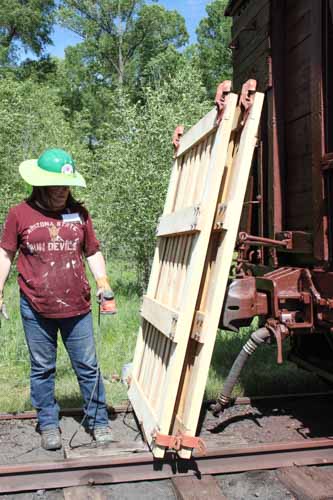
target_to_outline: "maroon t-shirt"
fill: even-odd
[[[34,309],[43,316],[51,318],[64,318],[84,314],[90,310],[90,289],[85,272],[83,257],[92,255],[99,250],[99,244],[94,232],[91,219],[86,209],[82,207],[77,211],[66,209],[60,212],[45,211],[29,202],[23,202],[10,209],[4,225],[0,245],[3,249],[15,252],[19,250],[17,263],[19,287]]]

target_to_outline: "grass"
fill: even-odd
[[[93,313],[97,350],[101,368],[105,381],[108,404],[118,405],[127,399],[126,388],[119,382],[111,382],[112,375],[121,373],[122,366],[132,360],[139,323],[140,296],[136,283],[136,273],[129,262],[113,262],[109,267],[111,282],[116,294],[118,315],[101,317],[99,328],[97,304],[93,303]],[[12,274],[5,288],[5,297],[10,320],[1,322],[0,337],[0,381],[2,389],[0,395],[0,412],[9,412],[22,411],[31,409],[29,390],[29,361],[19,311],[19,295],[15,273]],[[280,367],[276,362],[276,346],[265,346],[257,351],[244,369],[238,384],[235,389],[235,395],[249,395],[285,393],[322,390],[327,389],[327,385],[314,375],[299,369],[287,361]],[[251,330],[247,328],[238,333],[219,331],[216,340],[214,352],[206,388],[206,398],[216,398],[235,358],[248,338]],[[59,344],[57,366],[56,395],[61,407],[78,407],[82,403],[77,382],[65,350],[61,342]],[[96,292],[92,282],[92,293]]]
[[[108,403],[116,405],[127,399],[126,387],[119,382],[111,382],[112,374],[121,374],[121,369],[124,364],[132,360],[139,323],[139,313],[140,299],[136,285],[136,275],[130,264],[118,262],[110,266],[110,274],[111,282],[116,294],[118,313],[114,316],[101,316],[99,327],[98,322],[98,306],[93,299],[93,314],[96,346],[100,365],[104,377]],[[5,288],[5,300],[9,316],[9,321],[2,320],[0,331],[0,381],[2,389],[0,395],[0,412],[9,412],[22,411],[31,409],[29,383],[30,365],[19,310],[19,293],[15,273],[12,274]],[[79,407],[82,402],[77,382],[64,346],[59,342],[57,361],[56,395],[61,407]],[[93,298],[95,293],[95,285],[91,282]]]
[[[314,374],[299,368],[293,363],[287,361],[287,353],[289,349],[289,344],[287,339],[283,344],[284,352],[284,362],[281,366],[277,364],[277,349],[275,345],[267,345],[259,347],[243,369],[239,380],[232,395],[239,396],[245,395],[252,396],[275,394],[288,394],[300,392],[312,392],[330,390],[331,386]],[[216,340],[206,388],[206,399],[214,399],[220,390],[236,357],[249,337],[250,333],[256,329],[256,323],[254,319],[252,328],[244,328],[238,333],[227,331],[219,331]]]

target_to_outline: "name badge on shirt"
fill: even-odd
[[[69,223],[80,223],[82,222],[80,217],[79,214],[80,213],[70,213],[68,214],[62,214],[62,216],[61,216],[63,221]]]

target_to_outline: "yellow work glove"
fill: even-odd
[[[3,292],[0,292],[0,313],[7,321],[9,318],[9,317],[7,313],[6,308],[3,297]]]
[[[106,276],[101,277],[96,280],[97,286],[97,299],[100,305],[100,313],[104,315],[105,314],[109,314],[111,315],[116,314],[117,310],[113,292]]]
[[[114,298],[114,294],[109,283],[107,276],[104,276],[97,279],[96,278],[97,290],[96,294],[98,302],[102,302],[105,298],[105,300],[110,300]]]

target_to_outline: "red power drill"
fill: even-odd
[[[113,315],[117,313],[116,303],[115,300],[113,291],[110,289],[111,290],[106,290],[103,292],[100,304],[100,314],[107,315]]]

